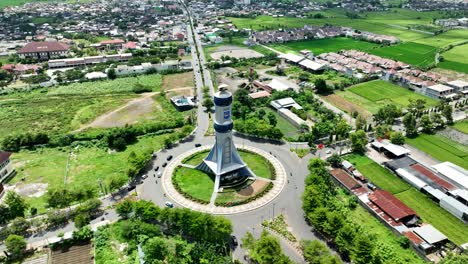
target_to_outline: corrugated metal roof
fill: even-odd
[[[447,237],[438,230],[431,225],[430,224],[426,224],[426,225],[419,227],[413,229],[414,234],[415,233],[428,243],[433,244],[446,240],[447,240]]]
[[[403,218],[410,216],[416,216],[415,210],[414,211],[399,200],[389,192],[384,190],[377,190],[369,195],[369,200],[371,201],[396,221],[399,222]]]

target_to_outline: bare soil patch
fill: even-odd
[[[350,114],[356,111],[362,115],[366,118],[368,118],[372,116],[370,112],[365,109],[346,100],[340,96],[335,94],[330,94],[332,95],[324,96],[323,98],[340,109]]]
[[[238,195],[242,197],[242,196],[246,197],[253,196],[262,191],[267,186],[269,182],[264,180],[258,179],[257,180],[247,187],[237,192]]]
[[[193,71],[189,71],[191,72],[187,72],[175,74],[171,74],[165,75],[163,76],[162,89],[166,91],[169,90],[177,88],[188,87],[194,87],[193,75]]]
[[[222,56],[226,56],[233,57],[238,59],[243,58],[260,58],[264,56],[264,55],[256,51],[250,49],[244,48],[240,48],[230,49],[222,48],[224,49],[219,51],[211,53],[211,57],[216,60],[220,60]]]
[[[16,192],[22,196],[31,197],[39,197],[45,194],[47,190],[48,184],[40,183],[33,183],[29,184],[17,183],[14,188]]]

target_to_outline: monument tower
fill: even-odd
[[[217,192],[220,186],[231,186],[239,183],[254,175],[253,173],[242,160],[233,142],[232,137],[233,122],[231,116],[232,95],[226,88],[228,86],[223,84],[219,86],[219,91],[214,96],[215,113],[214,116],[215,143],[208,156],[196,167],[198,169],[215,175],[215,182],[214,191]]]

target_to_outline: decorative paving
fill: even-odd
[[[182,154],[173,159],[167,166],[162,175],[162,186],[166,194],[176,203],[183,207],[185,207],[196,211],[213,214],[225,215],[241,213],[257,209],[271,202],[280,194],[286,183],[287,177],[285,169],[278,159],[277,159],[272,155],[267,152],[257,148],[249,146],[243,146],[241,149],[247,150],[263,156],[271,162],[276,172],[276,178],[273,182],[273,188],[263,196],[247,204],[230,207],[223,207],[212,205],[205,205],[197,203],[186,198],[177,191],[173,186],[171,178],[176,167],[180,165],[183,160],[191,155],[204,150],[210,150],[213,146],[203,146],[196,148]]]

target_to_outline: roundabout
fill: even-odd
[[[283,166],[277,158],[265,151],[251,146],[244,146],[239,150],[257,154],[263,157],[270,162],[274,170],[275,179],[269,179],[257,177],[255,181],[263,181],[268,183],[264,186],[268,186],[271,182],[272,187],[267,187],[263,189],[264,191],[260,197],[257,197],[248,203],[230,206],[229,203],[222,203],[222,201],[215,203],[217,196],[223,195],[223,192],[213,192],[209,202],[205,200],[204,202],[197,202],[186,197],[187,195],[181,194],[174,185],[173,179],[175,171],[179,168],[190,168],[194,169],[194,166],[186,165],[182,165],[184,161],[198,153],[210,150],[212,146],[202,146],[188,151],[176,157],[168,164],[161,178],[162,187],[165,193],[176,203],[183,207],[201,212],[222,215],[226,215],[242,213],[254,210],[266,205],[274,200],[282,192],[287,180],[286,172]],[[252,188],[255,182],[250,186],[246,188]],[[222,204],[223,206],[218,206]]]

